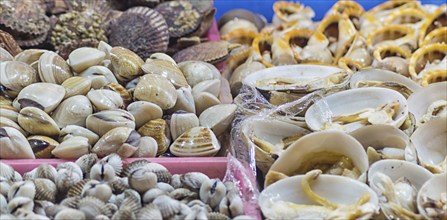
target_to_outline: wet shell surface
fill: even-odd
[[[128,48],[136,53],[144,59],[149,57],[152,53],[159,52],[165,52],[167,49],[169,41],[169,34],[168,27],[165,20],[161,14],[155,10],[144,7],[135,7],[127,10],[111,24],[111,32],[109,36],[109,41],[112,46],[122,46]]]
[[[151,120],[157,119],[162,117],[163,113],[162,109],[157,105],[153,103],[144,101],[136,101],[127,106],[127,111],[131,113],[134,117],[135,118],[136,128],[140,128],[143,125]]]
[[[68,58],[71,67],[75,72],[79,73],[83,71],[92,66],[98,65],[99,64],[104,60],[106,55],[104,52],[94,48],[88,47],[81,47],[71,52]]]
[[[0,83],[3,88],[2,89],[9,97],[15,98],[22,89],[31,84],[37,82],[37,74],[35,70],[28,65],[22,62],[16,61],[8,61],[6,62],[0,62]]]
[[[61,102],[65,95],[65,90],[62,86],[54,84],[48,83],[35,83],[28,86],[21,90],[16,99],[14,100],[13,105],[16,109],[21,109],[29,106],[36,107],[48,113],[52,112]]]
[[[190,129],[186,131],[176,139],[170,147],[170,152],[177,156],[214,156],[220,149],[220,145],[214,133],[209,128],[203,127],[196,127]]]
[[[153,74],[147,74],[141,77],[135,89],[134,94],[135,98],[142,101],[146,101],[151,102],[160,106],[164,110],[172,108],[175,104],[177,99],[177,94],[175,91],[175,87],[164,77],[159,75]]]
[[[159,59],[155,57],[156,58],[151,58],[147,60],[145,64],[142,65],[142,70],[147,74],[153,73],[151,74],[157,74],[166,77],[171,83],[177,87],[187,87],[189,86],[181,70],[180,70],[175,62],[174,63],[170,62],[172,61]]]
[[[45,82],[57,84],[61,84],[67,79],[73,76],[69,66],[65,60],[57,54],[53,52],[45,52],[40,56],[38,64],[38,70],[40,78],[43,82]]]
[[[230,126],[234,118],[237,107],[235,104],[219,104],[221,105],[216,105],[209,108],[205,110],[200,114],[199,120],[201,126],[208,127],[214,132],[216,136],[219,136],[227,130]]]

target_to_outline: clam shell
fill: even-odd
[[[41,81],[44,82],[57,84],[61,84],[67,79],[73,76],[71,72],[70,68],[65,60],[57,54],[53,52],[45,52],[40,56],[38,64],[38,70]]]
[[[32,211],[34,206],[34,203],[32,199],[25,197],[17,197],[9,201],[8,206],[8,212],[14,215],[18,213],[18,211]]]
[[[186,131],[192,128],[200,126],[199,125],[199,118],[193,113],[184,112],[180,111],[181,112],[176,112],[172,114],[170,122],[170,129],[171,135],[174,140],[176,139],[182,134]]]
[[[26,136],[29,134],[21,128],[18,123],[8,118],[2,117],[0,117],[0,127],[10,127],[16,129],[21,133]]]
[[[148,122],[139,128],[138,131],[142,136],[149,136],[155,139],[157,143],[158,148],[157,155],[160,155],[164,153],[168,149],[170,142],[168,130],[168,126],[165,120],[161,119],[155,119]]]
[[[91,180],[87,182],[86,183],[82,190],[81,197],[92,196],[97,198],[103,201],[103,202],[107,202],[110,198],[112,195],[112,191],[110,186],[106,183],[100,183],[99,181],[95,180]]]
[[[119,93],[116,92],[112,90],[104,89],[98,89],[94,90],[91,90],[91,91],[87,93],[87,96],[97,112],[105,110],[112,110],[122,108],[124,107],[124,103],[122,98]]]
[[[135,160],[128,164],[126,168],[124,169],[123,173],[123,177],[127,177],[135,170],[141,167],[143,167],[149,164],[150,162],[147,160],[141,159],[137,159],[139,160]]]
[[[413,53],[410,59],[409,69],[409,73],[413,80],[418,80],[422,78],[427,70],[438,70],[436,69],[446,70],[445,65],[447,53],[447,44],[437,43],[439,44],[431,44],[420,48]]]
[[[119,127],[127,127],[135,129],[135,120],[132,114],[126,111],[117,109],[118,110],[107,110],[95,113],[87,117],[86,122],[86,128],[94,132],[99,136],[103,136],[107,132],[114,128]]]
[[[64,99],[65,99],[78,95],[86,95],[90,90],[92,85],[92,81],[89,79],[84,77],[76,76],[75,77],[71,77],[66,80],[61,84],[64,88],[65,90],[65,94]]]
[[[18,114],[18,110],[16,109],[11,105],[5,105],[0,103],[0,113],[1,117],[4,117],[9,119],[15,122],[17,122]]]
[[[93,152],[98,154],[99,157],[103,157],[109,154],[113,153],[117,153],[123,157],[129,157],[136,151],[140,141],[140,134],[131,128],[125,127],[118,127],[109,131],[101,137],[95,145],[92,150]]]
[[[157,197],[153,202],[158,208],[160,211],[163,217],[163,218],[167,218],[173,215],[181,210],[181,206],[179,201],[173,199],[166,195],[162,195],[162,196]]]
[[[89,196],[80,200],[79,203],[78,210],[84,212],[86,219],[93,219],[98,215],[103,214],[107,216],[109,215],[111,216],[110,210],[107,209],[107,207],[104,202],[101,201],[101,200],[94,197]]]
[[[36,187],[36,192],[35,199],[38,200],[44,200],[52,202],[55,202],[56,200],[57,192],[57,188],[53,181],[52,181],[48,179],[40,178],[38,178],[34,180],[34,183]]]
[[[5,62],[0,62],[0,83],[3,88],[1,89],[6,92],[4,93],[13,98],[17,96],[22,89],[29,85],[38,81],[38,77],[36,71],[28,65],[22,62],[16,61],[9,61]]]
[[[42,54],[46,52],[50,52],[51,51],[40,49],[27,49],[15,55],[14,60],[26,63],[30,65],[34,63],[39,60]]]
[[[60,135],[60,140],[64,140],[70,138],[74,136],[79,136],[86,137],[88,140],[89,144],[93,146],[99,139],[99,136],[93,132],[83,127],[82,127],[75,125],[68,125],[61,130]]]
[[[225,186],[221,180],[217,179],[210,179],[210,180],[203,183],[200,189],[200,198],[204,203],[208,204],[212,207],[214,207],[218,206],[221,201],[227,193],[226,187]]]
[[[114,91],[120,95],[123,101],[124,105],[124,107],[126,107],[133,101],[131,92],[129,92],[126,88],[121,85],[117,83],[110,83],[105,86],[101,88],[106,89],[108,89],[112,91]]]
[[[165,52],[167,49],[169,41],[169,34],[168,27],[164,18],[159,12],[146,7],[135,7],[125,11],[120,17],[115,20],[111,27],[112,32],[110,34],[109,41],[112,46],[122,46],[136,52],[140,56],[147,59],[153,52]],[[126,28],[131,24],[134,28],[132,29]],[[135,31],[137,30],[145,30],[143,31]]]
[[[115,189],[116,183],[114,183],[114,182],[116,178],[115,171],[113,167],[105,161],[99,161],[99,162],[92,166],[91,170],[89,175],[90,179],[101,181],[112,182],[111,186],[114,191]],[[121,186],[122,184],[118,185]]]
[[[147,74],[155,74],[160,75],[167,78],[174,86],[179,87],[187,87],[189,86],[184,75],[183,74],[176,64],[166,60],[154,59],[149,58],[146,62],[146,63],[141,66],[142,70]]]
[[[69,125],[76,125],[84,127],[86,122],[86,118],[93,113],[93,108],[88,98],[81,95],[77,95],[72,97],[65,99],[55,110],[52,114],[52,117],[55,121],[59,128],[63,128]]]
[[[138,76],[142,75],[141,65],[145,62],[135,53],[126,48],[120,47],[113,47],[110,53],[112,68],[112,70],[118,80],[125,82],[132,80]]]
[[[137,219],[158,219],[156,220],[162,219],[162,215],[159,209],[156,205],[152,204],[148,204],[138,211],[137,216],[136,214]]]
[[[0,49],[1,53],[0,58],[1,61],[3,57],[3,55],[9,55],[9,57],[12,58],[7,60],[12,60],[13,56],[17,55],[18,53],[22,52],[22,50],[12,35],[7,32],[3,31],[0,31],[0,44],[2,49]],[[8,54],[2,54],[5,52]]]
[[[88,143],[88,139],[84,137],[78,136],[74,136],[61,142],[53,151],[52,149],[52,154],[59,158],[64,159],[76,159],[82,156],[83,155],[88,154],[91,147],[92,146]]]
[[[195,192],[199,192],[201,187],[204,182],[209,181],[209,177],[202,173],[198,172],[191,172],[181,175],[180,180],[182,184],[185,188],[189,189]]]
[[[118,154],[112,153],[105,157],[100,160],[103,161],[112,166],[117,176],[120,175],[123,169],[123,162],[121,158]]]
[[[11,186],[8,193],[8,200],[10,201],[14,198],[22,197],[26,197],[32,199],[34,199],[36,192],[36,187],[32,181],[17,181],[19,182],[14,182]]]
[[[162,195],[167,195],[167,192],[164,191],[158,188],[153,188],[144,193],[143,198],[142,198],[144,203],[147,204],[149,204],[153,202],[153,200]]]
[[[60,132],[59,128],[55,121],[46,113],[40,109],[35,107],[24,107],[19,113],[18,122],[22,128],[31,134],[50,136],[58,136]]]
[[[427,36],[434,31],[436,27],[442,26],[446,26],[445,18],[445,14],[447,10],[447,8],[446,4],[444,4],[439,7],[435,8],[437,9],[430,13],[429,13],[425,21],[420,28],[419,39],[419,44],[421,45],[423,40],[425,36]]]
[[[209,128],[201,127],[196,127],[190,129],[186,131],[176,139],[170,147],[171,153],[177,156],[214,156],[221,148],[219,143],[216,137],[213,132]]]
[[[35,83],[28,86],[21,90],[16,99],[14,100],[13,105],[17,109],[21,109],[30,106],[36,107],[48,113],[52,112],[59,104],[65,96],[65,90],[62,86],[54,84],[48,83]]]
[[[11,61],[13,61],[14,57],[6,50],[2,48],[4,47],[0,47],[0,62]]]
[[[150,121],[155,119],[159,119],[162,117],[163,113],[162,109],[157,105],[153,103],[145,101],[136,101],[127,106],[127,111],[131,113],[134,117],[135,118],[136,128],[139,128],[146,123]]]
[[[438,174],[440,175],[435,175],[426,182],[422,186],[419,191],[417,197],[417,204],[419,213],[425,217],[427,219],[435,219],[435,217],[434,216],[430,216],[428,212],[427,211],[430,206],[427,207],[427,204],[424,204],[426,200],[431,199],[435,201],[440,201],[444,200],[444,205],[445,203],[446,190],[447,186],[446,179],[447,179],[446,174]],[[442,214],[440,214],[441,216],[440,217],[442,218]],[[442,210],[438,212],[442,212]],[[444,211],[444,215],[445,217],[445,213]]]
[[[221,80],[219,79],[215,79],[213,80],[209,80],[203,81],[195,85],[192,90],[193,94],[199,94],[203,92],[207,92],[212,94],[217,97],[219,96],[221,84]]]
[[[207,62],[212,63],[217,63],[226,59],[229,54],[230,49],[230,44],[225,41],[217,41],[213,42],[207,42],[195,45],[182,50],[178,52],[173,56],[174,60],[178,63],[185,61],[195,60]]]
[[[78,75],[81,77],[83,77],[88,79],[91,80],[91,88],[96,89],[98,89],[110,83],[116,83],[118,82],[111,70],[106,67],[102,66],[94,66],[90,67]]]
[[[57,52],[61,57],[67,60],[69,59],[69,55],[75,50],[79,48],[86,47],[90,47],[92,48],[97,46],[98,44],[98,40],[89,38],[86,39],[74,40],[67,42],[66,42],[62,45],[59,46]]]
[[[439,83],[435,83],[422,88],[411,95],[408,99],[408,106],[409,112],[413,114],[415,120],[418,125],[430,118],[425,119],[424,115],[427,114],[430,107],[434,102],[438,101],[447,100],[447,94],[442,91],[447,90],[447,82],[441,82]]]
[[[68,57],[70,65],[74,72],[80,73],[92,66],[98,65],[99,64],[104,60],[106,55],[104,52],[94,48],[84,47],[82,47],[77,49],[70,53],[69,57]]]
[[[207,80],[220,79],[220,73],[218,69],[214,66],[205,62],[201,61],[186,61],[178,64],[179,67],[182,71],[189,85],[192,87],[201,82]]]
[[[155,157],[158,151],[158,145],[155,139],[151,137],[147,136],[144,136],[140,138],[140,143],[137,150],[132,156],[134,158],[140,158]]]
[[[177,100],[174,107],[167,111],[172,112],[178,111],[180,110],[188,112],[195,113],[196,112],[194,100],[194,97],[193,97],[191,88],[189,87],[187,88],[183,87],[176,90],[177,96]]]
[[[129,176],[129,186],[133,189],[140,193],[143,193],[156,186],[157,180],[157,175],[150,171],[150,170],[142,168],[135,169]]]
[[[27,138],[28,141],[33,151],[36,158],[52,158],[53,156],[51,152],[59,143],[53,139],[46,136],[40,136],[34,135],[36,136],[31,136]]]
[[[39,165],[36,169],[34,173],[34,179],[43,178],[51,180],[53,182],[55,182],[57,175],[57,170],[53,166],[44,163],[44,164]]]
[[[171,192],[167,194],[172,198],[175,199],[184,203],[188,203],[191,201],[198,199],[198,193],[197,193],[185,188],[177,188],[179,189],[175,189]]]
[[[70,219],[77,220],[85,220],[86,218],[85,214],[81,211],[75,209],[67,208],[68,209],[64,209],[57,213],[54,217],[55,220],[66,220]]]
[[[135,89],[134,93],[134,97],[139,100],[144,101],[148,101],[158,105],[164,110],[172,108],[175,104],[177,99],[177,94],[175,91],[175,87],[165,78],[159,75],[151,74],[147,74],[141,77]]]
[[[175,1],[173,2],[165,2],[158,5],[155,9],[157,11],[163,16],[166,21],[168,28],[170,38],[176,38],[181,37],[189,34],[196,30],[199,27],[202,20],[201,14],[193,6],[190,2],[186,1]]]
[[[221,105],[216,105],[209,108],[205,110],[201,113],[199,119],[201,127],[202,126],[210,128],[216,136],[219,136],[225,132],[230,126],[234,118],[237,109],[237,105],[233,104],[219,104]]]
[[[220,33],[224,34],[223,26],[232,21],[237,20],[244,20],[248,21],[254,25],[256,31],[261,30],[266,24],[265,20],[262,19],[262,17],[250,11],[242,9],[235,9],[225,13],[218,21],[218,25]]]
[[[75,172],[71,171],[67,169],[62,169],[58,171],[58,176],[57,174],[55,183],[59,192],[62,193],[64,193],[68,191],[71,187],[77,183],[82,180],[82,176],[79,175]]]
[[[195,104],[196,112],[197,115],[201,115],[203,111],[204,111],[209,108],[216,105],[221,104],[220,100],[217,97],[210,93],[206,92],[204,92],[194,95],[194,100]]]

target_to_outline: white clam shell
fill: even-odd
[[[336,204],[353,205],[367,192],[371,197],[368,203],[372,204],[372,213],[365,218],[371,217],[374,211],[378,211],[378,199],[373,190],[363,183],[346,177],[330,175],[320,174],[316,180],[312,182],[312,190],[318,195]],[[307,205],[315,205],[315,203],[311,200],[300,186],[304,176],[304,174],[279,180],[266,188],[260,193],[258,204],[259,204],[263,214],[268,218],[273,219],[279,219],[284,217],[289,212],[285,206],[284,209],[275,209],[273,206],[276,201],[283,201]]]
[[[19,112],[18,121],[19,124],[23,129],[31,134],[38,135],[54,136],[58,136],[60,132],[59,128],[55,121],[45,112],[38,108],[34,107],[25,107]]]
[[[134,116],[130,113],[126,111],[119,109],[114,110],[107,110],[99,112],[93,114],[88,116],[86,120],[86,128],[94,132],[98,135],[101,136],[110,130],[117,127],[127,127],[135,129],[135,120]]]
[[[15,58],[6,50],[7,49],[2,48],[0,48],[0,62],[11,61]]]
[[[216,137],[212,131],[208,128],[202,127],[196,127],[190,129],[186,131],[176,139],[170,147],[171,153],[177,156],[214,156],[221,148],[219,143]]]
[[[86,122],[86,118],[93,113],[93,108],[88,98],[82,95],[78,95],[69,98],[63,101],[56,109],[52,114],[52,116],[56,123],[58,124],[59,128],[63,128],[69,125],[76,125],[84,127]]]
[[[87,69],[79,74],[79,76],[84,77],[91,80],[91,87],[94,89],[98,89],[110,83],[118,83],[118,82],[115,76],[111,70],[106,67],[102,66],[92,66]]]
[[[177,100],[175,106],[168,111],[170,111],[174,112],[177,111],[182,110],[187,112],[196,113],[195,103],[194,98],[192,94],[192,89],[189,87],[182,87],[176,90],[177,96]]]
[[[219,136],[227,130],[230,126],[234,118],[237,109],[237,105],[233,104],[220,104],[211,107],[205,110],[201,113],[199,117],[200,125],[205,127],[209,127],[214,132],[216,136]]]
[[[17,130],[13,128],[9,127],[0,128],[0,144],[1,148],[0,153],[0,158],[5,159],[36,159],[30,145],[24,135]]]
[[[148,136],[141,137],[140,142],[140,143],[138,146],[138,148],[132,156],[134,158],[140,158],[155,157],[158,151],[158,145],[155,139],[149,136]]]
[[[191,87],[193,87],[197,84],[203,81],[208,80],[216,79],[220,79],[220,73],[218,69],[214,66],[208,63],[201,61],[186,61],[178,64],[179,67],[182,71],[188,83]]]
[[[414,115],[416,122],[420,122],[424,114],[426,114],[429,107],[433,102],[440,100],[447,100],[447,93],[444,91],[447,91],[447,82],[440,82],[438,83],[434,83],[424,87],[411,95],[408,99],[408,107],[409,111]]]
[[[182,72],[178,67],[175,62],[173,64],[172,62],[168,60],[158,59],[157,58],[153,59],[150,58],[146,60],[145,64],[142,65],[141,68],[146,74],[155,74],[160,75],[164,77],[170,81],[171,83],[177,87],[185,87],[189,86]]]
[[[116,92],[112,90],[106,89],[95,89],[97,90],[92,90],[86,94],[88,98],[95,108],[96,111],[109,110],[123,108],[124,104],[123,100],[119,93]]]
[[[66,80],[61,84],[65,89],[66,93],[64,99],[77,95],[85,95],[89,92],[91,88],[92,82],[90,79],[78,76],[74,76],[76,77],[71,77]]]
[[[98,154],[99,157],[103,157],[108,155],[112,153],[116,153],[123,157],[129,157],[135,153],[140,142],[140,138],[141,138],[140,134],[131,128],[125,127],[118,127],[109,131],[101,137],[95,145],[92,150],[94,153]]]
[[[197,115],[199,115],[205,110],[211,107],[222,103],[220,101],[217,97],[210,93],[206,92],[202,92],[202,93],[194,95],[194,100],[196,112]]]
[[[175,104],[177,99],[177,95],[174,85],[170,82],[164,77],[159,75],[153,74],[147,74],[142,76],[139,81],[135,89],[134,93],[134,97],[139,100],[144,101],[148,101],[156,104],[160,106],[164,110],[172,108]]]
[[[70,68],[65,60],[57,54],[53,52],[45,52],[40,56],[38,64],[38,70],[41,81],[51,83],[57,84],[61,84],[67,79],[73,76],[72,72],[71,72]]]
[[[63,99],[65,95],[65,90],[62,86],[50,83],[35,83],[28,86],[21,90],[16,99],[14,100],[13,105],[16,109],[21,109],[28,106],[37,106],[43,110],[47,113],[52,112],[60,103]]]
[[[106,55],[106,53],[100,50],[93,48],[86,47],[82,47],[77,49],[76,49],[69,54],[69,62],[71,67],[75,72],[79,73],[83,71],[92,66],[98,65],[100,63],[105,59]]]
[[[384,88],[357,88],[336,93],[328,96],[316,102],[306,111],[305,118],[306,123],[310,129],[317,131],[321,130],[331,117],[355,113],[368,108],[375,109],[383,105],[398,101],[400,106],[398,110],[394,115],[392,121],[387,123],[388,124],[399,128],[404,122],[408,114],[408,106],[405,97],[393,90]],[[363,126],[355,123],[351,124],[342,128],[347,132],[351,132]]]
[[[35,62],[38,61],[42,54],[46,52],[50,52],[51,51],[40,49],[28,49],[21,52],[14,57],[14,60],[26,63],[30,65]]]
[[[57,146],[56,147],[56,148],[52,150],[52,154],[59,158],[64,159],[76,159],[82,156],[83,155],[88,154],[91,147],[89,143],[87,138],[79,136],[75,136],[65,140]]]
[[[103,41],[100,41],[98,45],[97,49],[105,53],[106,54],[105,59],[110,59],[110,53],[113,47],[107,43]]]
[[[62,129],[60,133],[60,138],[62,138],[62,141],[72,137],[75,136],[79,136],[86,137],[88,140],[89,144],[93,146],[99,139],[99,136],[93,132],[83,127],[76,125],[68,125]]]
[[[213,80],[209,80],[203,81],[197,84],[193,87],[192,92],[194,94],[199,94],[202,92],[208,92],[214,95],[214,96],[218,97],[220,92],[221,80],[219,79],[215,79]]]
[[[0,117],[0,128],[3,127],[11,127],[16,129],[21,132],[24,136],[26,136],[29,134],[24,130],[22,129],[18,123],[8,118],[4,117]]]
[[[134,117],[135,118],[136,128],[140,127],[151,120],[158,119],[162,117],[163,115],[163,110],[157,105],[153,103],[145,101],[136,101],[127,106],[127,111],[131,113]]]
[[[427,219],[434,220],[434,218],[431,218],[427,213],[423,206],[424,197],[429,197],[427,198],[433,199],[437,201],[441,200],[441,196],[446,196],[447,186],[447,173],[442,173],[444,174],[439,174],[435,175],[430,179],[424,183],[420,189],[417,196],[417,204],[420,215],[421,214]],[[446,201],[446,198],[444,198],[444,201]]]
[[[0,84],[7,89],[5,89],[5,93],[10,97],[15,98],[22,89],[31,84],[37,82],[38,78],[37,72],[35,70],[25,63],[17,61],[8,61],[6,62],[0,62]]]
[[[177,112],[173,114],[172,114],[170,122],[170,129],[171,135],[174,140],[176,139],[182,134],[186,131],[192,128],[200,126],[199,125],[199,119],[194,113],[182,112]]]

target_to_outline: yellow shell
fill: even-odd
[[[168,133],[168,127],[166,121],[162,119],[155,119],[148,122],[139,128],[138,131],[142,136],[149,136],[155,139],[157,143],[158,147],[157,156],[158,156],[164,153],[168,149],[170,142],[169,138],[167,137]]]
[[[257,32],[250,30],[241,29],[237,29],[235,30],[230,32],[226,34],[221,36],[222,40],[225,40],[231,43],[234,43],[244,45],[252,45],[253,40],[255,39],[258,34]]]
[[[284,33],[283,37],[284,41],[286,41],[292,49],[296,47],[304,48],[308,43],[310,39],[314,33],[314,31],[307,29],[304,28],[300,29],[292,29]],[[294,50],[293,49],[293,53],[296,60],[299,60],[299,53],[298,53]],[[322,37],[326,38],[323,36],[322,36]]]
[[[432,31],[426,36],[425,37],[420,45],[420,47],[422,47],[430,44],[439,43],[443,43],[447,44],[447,26],[445,27],[440,27]]]
[[[265,59],[263,55],[265,54],[269,54],[271,59],[272,52],[271,49],[273,42],[273,37],[268,35],[260,34],[253,40],[252,46],[255,52],[261,56],[262,57],[263,57],[261,61],[265,66],[269,67],[273,66],[271,62],[271,60]]]
[[[374,48],[379,45],[384,44],[391,44],[399,46],[408,46],[412,49],[416,48],[416,43],[414,38],[415,36],[415,29],[411,27],[402,25],[389,25],[381,28],[369,34],[366,41],[366,45],[371,48]]]
[[[350,74],[354,73],[363,68],[364,68],[364,65],[360,62],[347,57],[343,57],[338,60],[338,66],[343,69],[347,70]]]
[[[427,15],[424,11],[419,9],[420,8],[403,8],[394,11],[387,17],[384,23],[385,25],[389,25],[393,24],[396,25],[417,24],[423,22],[424,22],[427,17]]]
[[[281,21],[285,22],[289,21],[288,16],[292,14],[298,13],[303,10],[304,7],[301,5],[297,3],[282,1],[276,1],[273,6],[273,10],[275,14]]]
[[[387,1],[381,4],[376,6],[368,11],[368,13],[376,13],[382,11],[386,11],[395,9],[400,8],[411,8],[418,7],[418,2],[415,0],[390,0],[392,1]]]
[[[418,41],[420,45],[421,45],[425,37],[437,28],[443,26],[443,27],[447,26],[447,4],[442,4],[433,14],[429,15],[425,22],[422,25],[419,31],[419,37]]]
[[[421,84],[423,86],[427,86],[432,83],[447,81],[447,70],[432,70],[434,71],[429,71],[422,77]]]
[[[360,13],[364,13],[364,8],[358,3],[354,1],[346,0],[348,1],[339,1],[333,5],[331,10],[337,11],[337,12],[342,14],[347,12],[348,11],[356,11]]]
[[[332,13],[327,15],[326,15],[322,21],[320,23],[317,29],[317,31],[322,33],[323,34],[329,39],[335,39],[335,41],[338,41],[339,35],[339,22],[342,18],[342,15],[338,13]]]
[[[135,53],[125,48],[121,47],[113,47],[110,53],[112,68],[113,72],[118,80],[126,82],[131,80],[143,74],[141,67],[144,63],[143,59],[142,59]]]
[[[391,56],[396,56],[408,59],[411,57],[411,52],[401,47],[394,45],[381,45],[374,49],[373,55],[375,60],[381,61],[385,58]]]
[[[409,68],[409,73],[412,78],[416,80],[416,79],[420,79],[419,73],[420,75],[420,73],[425,67],[428,62],[432,62],[436,60],[442,60],[447,54],[447,44],[439,43],[435,44],[431,44],[421,48],[414,52],[410,59]]]

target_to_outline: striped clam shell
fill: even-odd
[[[201,127],[196,127],[191,129],[190,129],[178,137],[170,147],[170,152],[177,156],[214,156],[220,149],[220,145],[216,137],[213,132],[209,128]]]

